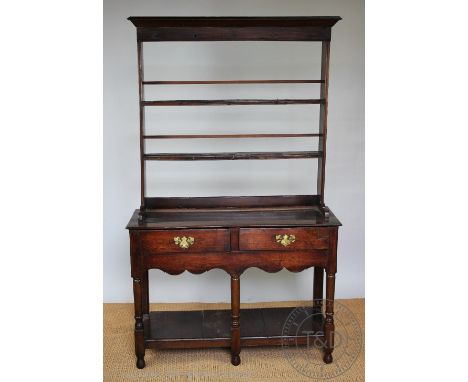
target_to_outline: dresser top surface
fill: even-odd
[[[329,217],[326,221],[318,207],[313,206],[309,208],[279,208],[275,209],[249,208],[217,209],[170,209],[152,210],[148,212],[148,216],[141,222],[138,220],[139,210],[136,209],[126,229],[172,229],[195,228],[252,227],[273,227],[324,226],[340,226],[341,223],[331,211]]]
[[[127,19],[132,22],[137,27],[149,28],[170,27],[331,27],[341,20],[341,16],[299,16],[277,17],[174,17],[132,16]]]

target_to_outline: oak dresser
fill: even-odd
[[[241,346],[281,345],[285,339],[282,335],[282,326],[292,309],[282,308],[240,309],[240,277],[248,267],[257,267],[268,272],[277,272],[284,269],[295,272],[314,267],[313,296],[313,310],[319,313],[313,329],[314,336],[323,341],[324,363],[331,363],[334,343],[334,327],[333,310],[339,221],[325,204],[324,198],[331,27],[342,18],[328,16],[324,17],[129,17],[137,32],[140,127],[141,198],[140,208],[135,210],[127,227],[130,237],[131,274],[133,280],[135,315],[135,348],[138,368],[145,367],[144,355],[147,348],[163,349],[223,347],[230,348],[232,365],[240,365]],[[161,81],[144,79],[143,45],[155,41],[308,41],[321,43],[321,78],[309,80],[228,80],[206,81]],[[305,158],[315,160],[318,166],[316,191],[308,195],[187,197],[155,197],[146,195],[146,161],[268,160],[292,160]],[[288,105],[293,104],[310,104],[320,108],[319,132],[315,133],[292,134],[148,135],[145,130],[145,109],[149,107],[170,106],[183,106]],[[199,274],[215,268],[228,272],[231,283],[231,310],[149,312],[148,269],[158,269],[173,275],[186,271]],[[320,98],[313,99],[145,100],[144,87],[162,85],[212,85],[279,84],[283,83],[316,84],[320,87]],[[145,141],[153,139],[193,139],[198,138],[212,139],[267,138],[317,138],[316,151],[180,153],[155,153],[146,151]],[[294,341],[305,344],[308,338],[299,335]],[[324,271],[326,291],[323,297]]]

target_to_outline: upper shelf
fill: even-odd
[[[327,41],[331,39],[331,27],[342,18],[338,16],[279,17],[135,17],[128,18],[137,28],[137,38],[139,42],[148,41],[270,41]]]

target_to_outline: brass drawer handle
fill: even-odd
[[[285,247],[286,247],[295,242],[296,241],[296,237],[293,235],[289,235],[286,234],[282,235],[277,235],[275,236],[277,243],[279,243]]]
[[[174,243],[183,249],[187,249],[192,245],[194,244],[195,240],[193,237],[188,237],[182,236],[184,237],[174,237]]]

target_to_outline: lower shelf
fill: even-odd
[[[200,310],[198,311],[176,311],[154,312],[144,316],[145,338],[145,348],[196,348],[219,347],[229,347],[231,342],[230,338],[231,310]],[[241,309],[240,321],[241,339],[241,346],[259,346],[280,345],[288,337],[282,337],[283,325],[294,308],[258,308],[256,309]],[[309,337],[322,337],[324,320],[323,315],[314,315],[314,320],[308,320],[307,325],[300,329],[309,332]],[[307,335],[294,337],[294,341],[299,344],[307,344]]]

